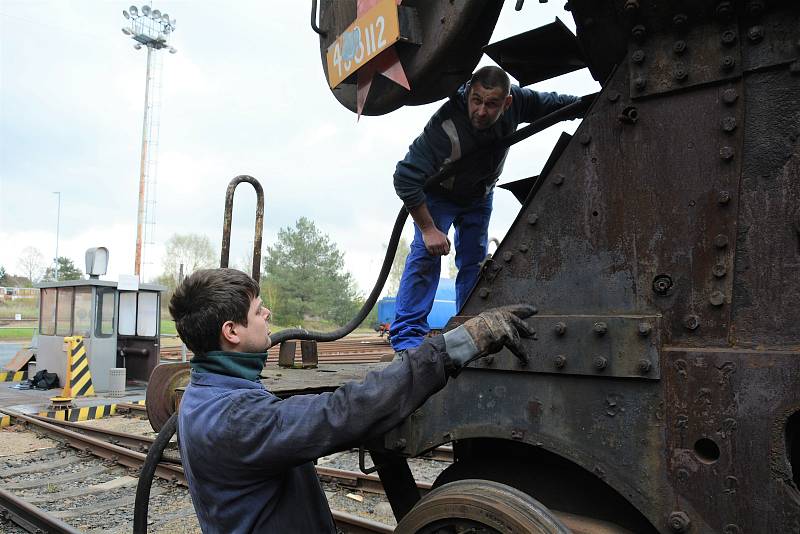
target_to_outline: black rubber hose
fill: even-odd
[[[302,340],[312,340],[324,342],[340,339],[350,333],[363,322],[377,301],[388,277],[396,252],[397,248],[408,213],[405,207],[402,207],[397,215],[381,270],[372,291],[355,317],[345,325],[336,330],[329,332],[310,331],[298,328],[282,330],[271,336],[271,346],[293,339]]]
[[[139,476],[135,500],[133,534],[147,534],[147,520],[152,482],[156,469],[162,457],[163,453],[177,429],[177,411],[169,418],[161,429],[153,443],[150,447]]]

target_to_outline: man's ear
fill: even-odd
[[[510,107],[512,103],[513,99],[513,97],[510,93],[505,99],[504,104],[503,111],[507,111]]]
[[[221,340],[231,345],[236,345],[241,341],[236,331],[237,324],[232,321],[226,321],[221,328]]]

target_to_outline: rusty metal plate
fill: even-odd
[[[477,368],[506,371],[539,372],[574,375],[600,376],[617,378],[660,379],[659,360],[661,317],[653,315],[615,316],[537,315],[526,319],[526,323],[536,330],[535,338],[522,341],[530,360],[527,366],[522,366],[521,362],[506,349],[493,357],[476,360],[471,366]]]
[[[666,458],[670,483],[677,491],[676,509],[684,512],[701,532],[795,532],[800,522],[800,494],[792,482],[792,469],[787,452],[787,421],[792,414],[800,412],[800,350],[790,351],[683,350],[676,349],[663,352],[667,441]],[[768,509],[782,512],[773,514],[759,512]]]
[[[146,394],[146,405],[148,418],[154,431],[158,432],[175,411],[179,397],[177,390],[188,385],[191,370],[188,362],[161,364],[155,367],[149,379]]]
[[[795,13],[782,12],[778,11],[768,12],[759,17],[750,19],[746,25],[742,25],[742,55],[743,69],[747,71],[757,70],[800,60],[800,6]]]
[[[489,41],[503,4],[502,0],[457,0],[459,1],[419,2],[407,1],[402,5],[417,8],[421,45],[398,42],[395,46],[411,87],[411,92],[380,75],[375,76],[363,113],[367,115],[380,115],[388,113],[404,105],[418,105],[433,102],[448,96],[461,84],[467,81],[482,55],[482,47]],[[356,18],[356,0],[320,0],[320,29],[326,34],[320,37],[320,52],[327,79],[326,51],[331,44]],[[343,106],[355,112],[356,108],[356,85],[344,83],[331,91]]]
[[[685,33],[677,36],[671,33],[657,35],[647,38],[643,43],[629,42],[628,59],[630,66],[630,92],[635,98],[654,95],[691,87],[741,77],[742,69],[739,29],[735,22],[696,26],[690,26]]]

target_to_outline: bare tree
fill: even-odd
[[[44,272],[46,264],[43,254],[36,247],[26,247],[22,252],[18,260],[18,266],[32,283],[38,281]]]
[[[163,263],[163,274],[158,280],[173,289],[176,285],[183,265],[183,275],[187,276],[198,269],[209,268],[216,266],[216,254],[207,236],[196,234],[174,234],[167,241],[165,245],[165,255]]]

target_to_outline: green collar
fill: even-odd
[[[267,353],[250,353],[214,351],[203,354],[197,354],[189,361],[193,371],[203,373],[215,373],[253,381],[257,381],[264,366],[267,357]]]

